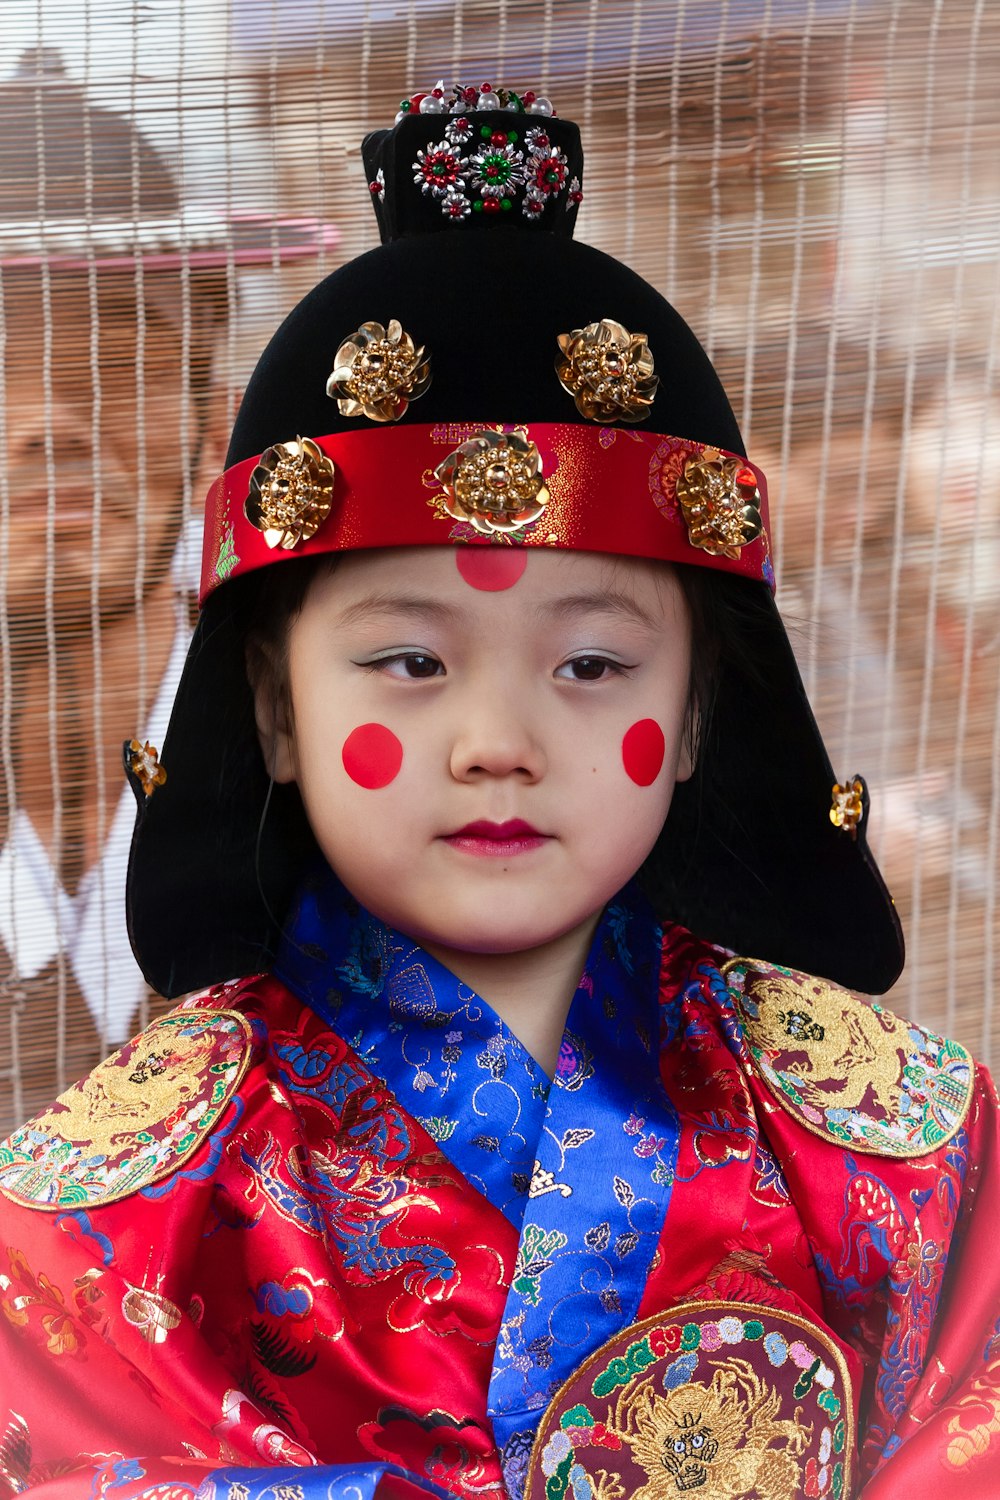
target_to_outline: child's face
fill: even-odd
[[[690,774],[688,718],[690,631],[686,604],[674,574],[656,564],[571,552],[410,548],[347,555],[313,583],[288,638],[289,718],[258,693],[262,746],[278,781],[297,781],[313,832],[329,863],[360,903],[420,943],[457,951],[503,954],[533,948],[586,926],[643,862],[662,828],[676,781]]]

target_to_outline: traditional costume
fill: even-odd
[[[582,169],[577,132],[531,94],[440,89],[414,99],[364,150],[385,245],[324,281],[278,331],[247,390],[224,474],[209,496],[202,611],[159,766],[128,752],[139,807],[130,872],[130,932],[147,977],[167,994],[210,986],[144,1032],[0,1147],[3,1476],[12,1494],[296,1500],[420,1494],[587,1500],[761,1497],[995,1496],[1000,1488],[1000,1279],[991,1242],[1000,1209],[996,1095],[965,1050],[837,987],[884,991],[903,962],[898,923],[865,843],[865,786],[834,780],[772,600],[765,491],[706,356],[675,312],[623,266],[570,240]],[[739,622],[740,647],[724,653],[696,776],[678,789],[653,859],[602,913],[550,1080],[487,1003],[407,938],[361,908],[321,861],[293,787],[270,787],[256,743],[243,648],[262,578],[297,557],[356,548],[432,544],[462,548],[462,567],[496,548],[565,547],[713,568]],[[733,953],[773,953],[790,968]]]

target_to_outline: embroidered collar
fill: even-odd
[[[661,931],[642,899],[630,888],[609,903],[598,925],[584,971],[570,1008],[553,1084],[487,1003],[416,945],[360,908],[327,871],[302,891],[275,966],[278,976],[337,1031],[435,1139],[446,1156],[520,1231],[520,1245],[493,1365],[488,1406],[498,1444],[515,1461],[553,1390],[595,1349],[634,1320],[670,1199],[679,1134],[677,1117],[659,1082]]]

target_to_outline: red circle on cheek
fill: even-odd
[[[622,744],[622,758],[626,774],[639,786],[648,786],[655,781],[662,767],[665,753],[665,739],[661,728],[655,720],[645,719],[632,725],[625,733]]]
[[[500,547],[476,545],[466,545],[456,548],[456,563],[461,576],[471,587],[484,591],[501,591],[512,587],[524,573],[527,562],[527,550],[523,547]]]
[[[349,734],[342,747],[342,760],[347,774],[356,784],[367,789],[379,789],[389,784],[399,773],[403,757],[403,747],[396,735],[386,727],[377,723],[368,723],[358,727]]]

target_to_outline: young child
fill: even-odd
[[[1000,1490],[996,1094],[964,1050],[836,987],[882,992],[902,967],[900,927],[866,846],[862,781],[836,785],[771,597],[766,494],[708,358],[674,310],[624,266],[570,239],[583,173],[578,134],[544,99],[485,88],[418,95],[364,150],[384,244],[320,284],[280,327],[251,380],[206,518],[203,607],[162,756],[134,741],[126,753],[139,804],[128,894],[132,942],[148,979],[167,996],[211,985],[116,1054],[0,1148],[3,1424],[0,1469],[11,1495],[316,1499],[420,1494],[587,1500],[996,1495]]]

